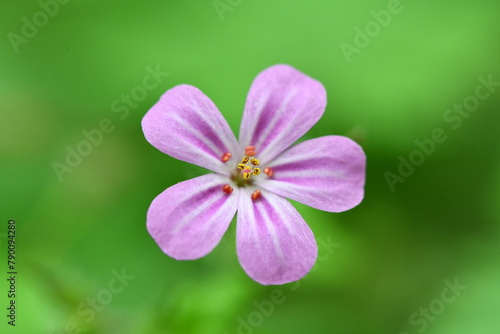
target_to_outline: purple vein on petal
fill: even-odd
[[[218,119],[213,118],[209,120],[205,118],[206,114],[202,111],[211,107],[209,106],[200,106],[197,101],[193,106],[196,110],[196,114],[186,113],[185,114],[191,116],[185,119],[192,125],[193,121],[199,122],[200,128],[195,131],[199,131],[203,138],[206,138],[211,144],[215,145],[214,150],[217,157],[225,150],[234,150],[234,147],[227,147],[230,142],[232,141],[231,138],[221,138],[225,133],[214,133],[213,128],[209,125],[210,121],[212,122],[218,122]],[[223,124],[219,124],[219,128],[223,128],[227,125]],[[186,100],[186,97],[183,98]]]
[[[176,115],[170,115],[171,119],[175,121],[175,122],[179,127],[177,131],[191,134],[188,136],[183,135],[186,141],[195,145],[204,152],[209,155],[216,157],[220,155],[218,152],[220,150],[212,139],[212,138],[205,136],[202,130],[200,133],[199,129],[195,129],[191,127],[191,123],[188,118],[183,119]],[[193,142],[192,139],[196,139]]]
[[[191,211],[188,215],[184,216],[182,220],[177,223],[175,227],[172,231],[172,233],[176,233],[187,225],[188,223],[204,213],[204,211],[210,208],[216,208],[218,209],[212,213],[215,215],[223,208],[222,203],[226,202],[226,198],[218,196],[212,196],[212,198],[202,200],[197,208],[197,211]],[[217,222],[212,222],[212,224],[206,226],[205,230],[209,230],[212,225]],[[212,194],[216,194],[217,189],[211,189]]]
[[[272,108],[277,111],[273,113],[269,112],[263,114],[266,116],[259,115],[259,123],[253,136],[252,141],[257,147],[261,147],[265,149],[282,131],[286,131],[286,129],[283,129],[287,122],[284,121],[284,114],[289,107],[290,102],[295,95],[297,94],[296,90],[291,90],[287,95],[284,100],[280,103],[272,106]],[[266,104],[266,109],[268,106]]]
[[[281,264],[286,267],[285,258],[284,254],[279,241],[276,230],[273,224],[270,224],[271,220],[269,213],[275,211],[272,207],[268,201],[262,201],[261,205],[263,206],[262,210],[257,210],[258,215],[261,221],[263,221],[268,232],[271,237],[273,244],[274,250],[275,248],[276,253],[280,259]],[[280,220],[284,222],[283,217],[279,216]],[[287,231],[289,228],[287,225]]]
[[[155,147],[161,151],[173,157],[220,173],[227,174],[227,169],[220,157],[227,152],[232,152],[239,149],[238,143],[225,119],[212,101],[197,88],[187,85],[179,85],[168,90],[144,117],[141,123],[146,139]]]
[[[262,284],[282,284],[296,280],[304,276],[313,265],[317,255],[317,248],[313,233],[300,215],[290,203],[282,197],[263,190],[263,196],[257,201],[252,201],[243,191],[240,197],[237,228],[237,249],[239,260],[246,272],[254,279]]]
[[[318,209],[333,212],[339,212],[347,210],[359,204],[364,194],[364,180],[366,161],[366,157],[360,146],[348,138],[340,136],[327,136],[306,141],[292,147],[284,152],[268,165],[274,169],[274,177],[257,182],[259,186],[280,195],[300,202]]]
[[[276,171],[284,171],[282,172],[291,171],[301,171],[309,169],[316,170],[318,166],[322,166],[325,164],[323,156],[318,158],[310,158],[307,160],[298,160],[293,158],[288,161],[282,161],[281,159],[279,165],[273,165],[273,162],[269,163],[269,167],[270,165]]]
[[[226,177],[215,173],[211,173],[173,185],[156,197],[148,209],[147,220],[147,230],[165,253],[178,260],[195,259],[208,254],[219,242],[226,230],[236,211],[239,197],[239,189],[234,189],[233,193],[229,195],[222,191],[222,185],[227,182]]]
[[[186,207],[192,207],[193,205],[194,204],[207,202],[209,199],[213,198],[216,193],[216,188],[220,188],[219,187],[218,185],[214,185],[210,187],[202,190],[201,190],[193,196],[189,197],[188,197],[184,200],[178,203],[176,209],[172,211],[172,214],[176,214],[177,212],[181,212],[185,210]]]
[[[253,116],[256,122],[248,122],[247,127],[244,132],[247,136],[243,137],[240,137],[240,144],[243,146],[250,145],[254,145],[254,140],[259,136],[255,133],[260,133],[266,126],[267,123],[271,121],[272,115],[264,113],[263,111],[269,109],[267,108],[278,109],[274,105],[274,100],[270,99],[270,92],[268,92],[267,95],[262,97],[245,108],[247,109],[258,110],[260,111]],[[242,129],[240,129],[240,136],[242,136]],[[248,138],[249,134],[252,137]]]

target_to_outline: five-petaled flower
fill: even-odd
[[[283,284],[300,279],[310,271],[317,257],[317,245],[312,231],[301,216],[285,197],[323,211],[338,212],[348,210],[359,204],[364,195],[366,157],[360,146],[348,138],[340,136],[327,136],[305,141],[294,146],[290,146],[310,129],[322,116],[326,105],[326,93],[322,84],[288,65],[275,65],[261,72],[254,81],[249,92],[237,141],[226,121],[212,101],[194,86],[180,85],[168,90],[143,118],[142,126],[146,139],[157,149],[177,159],[198,165],[215,172],[173,185],[154,199],[147,213],[147,229],[162,250],[168,255],[179,260],[197,259],[211,252],[221,239],[237,211],[236,244],[239,261],[248,275],[261,284]]]

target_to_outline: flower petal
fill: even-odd
[[[239,150],[239,146],[228,124],[213,102],[198,89],[188,85],[181,85],[168,90],[152,108],[147,112],[142,121],[142,126],[146,139],[155,147],[161,151],[177,159],[192,163],[217,172],[226,173],[226,168],[221,159],[222,155],[227,152],[234,154]]]
[[[298,212],[287,200],[264,190],[261,198],[255,201],[251,200],[251,192],[247,189],[241,189],[237,220],[237,252],[241,265],[249,276],[256,281],[264,285],[275,284],[283,284],[298,280],[307,274],[315,263],[317,256],[317,246],[312,231]]]
[[[236,188],[230,196],[223,192],[221,187],[228,182],[225,177],[215,174],[208,174],[176,184],[167,189],[153,200],[147,214],[147,229],[160,247],[167,255],[179,260],[186,260],[200,258],[211,252],[219,242],[227,229],[237,209],[239,192]]]
[[[287,150],[276,159],[267,165],[274,170],[273,178],[260,180],[258,185],[277,194],[321,210],[333,212],[341,212],[351,209],[360,203],[364,195],[366,157],[361,147],[349,138],[338,136],[326,136],[303,142]]]
[[[258,157],[265,163],[275,157],[303,135],[322,117],[326,104],[326,91],[321,83],[309,77],[289,65],[275,65],[261,72],[254,81],[249,92],[240,129],[239,141],[242,147],[255,145]]]

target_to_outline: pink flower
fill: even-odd
[[[325,136],[290,146],[310,129],[322,116],[326,105],[326,92],[322,84],[287,65],[275,65],[261,72],[254,81],[247,98],[238,141],[214,103],[197,88],[187,85],[180,85],[168,90],[143,118],[142,126],[146,139],[157,149],[173,157],[208,169],[215,172],[173,185],[154,199],[147,213],[147,229],[162,250],[168,255],[179,260],[197,259],[210,253],[219,242],[237,211],[237,254],[242,267],[251,278],[262,284],[283,284],[300,279],[310,271],[317,257],[317,245],[312,231],[301,216],[285,197],[324,211],[339,212],[351,209],[360,203],[364,195],[366,157],[360,146],[348,138],[340,136]]]

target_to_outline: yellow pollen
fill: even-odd
[[[256,176],[262,173],[268,174],[269,168],[260,169],[260,160],[255,157],[256,153],[256,149],[255,146],[250,145],[245,148],[245,152],[242,158],[241,157],[241,162],[236,165],[236,169],[231,178],[235,184],[239,187],[243,187],[254,184],[255,179],[252,179],[252,176]],[[259,197],[260,191],[253,195]]]

